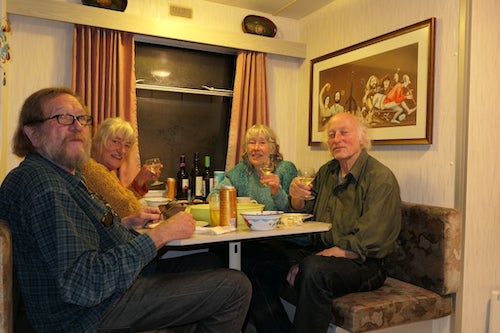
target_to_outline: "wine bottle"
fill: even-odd
[[[189,176],[186,170],[186,161],[185,156],[186,155],[182,154],[180,156],[180,160],[179,169],[177,173],[177,195],[176,199],[181,200],[187,200],[188,196],[189,184]]]
[[[204,191],[203,186],[203,173],[200,167],[199,158],[199,153],[195,151],[194,155],[194,159],[193,164],[191,171],[191,193],[194,199],[197,199],[204,200],[203,191]]]
[[[203,173],[203,190],[204,200],[207,200],[207,198],[214,186],[214,175],[211,169],[210,168],[210,156],[205,154],[204,159],[204,168],[205,166]]]

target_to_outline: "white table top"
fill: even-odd
[[[225,242],[239,241],[246,240],[279,236],[294,235],[321,232],[327,231],[331,229],[331,223],[308,221],[299,226],[281,227],[271,230],[262,231],[240,230],[219,235],[211,235],[194,233],[189,239],[175,240],[165,244],[168,246],[179,246]]]

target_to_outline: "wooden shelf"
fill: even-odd
[[[76,24],[81,24],[134,33],[141,35],[157,37],[228,48],[237,50],[241,49],[262,52],[303,59],[306,57],[306,44],[237,32],[216,30],[210,27],[171,21],[156,18],[140,16],[122,12],[54,0],[7,0],[7,13]]]

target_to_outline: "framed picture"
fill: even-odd
[[[339,112],[350,112],[364,118],[370,127],[370,135],[374,144],[432,144],[435,32],[435,17],[311,60],[309,127],[309,146],[319,145],[326,140],[326,124],[331,116]]]

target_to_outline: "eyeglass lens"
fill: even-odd
[[[52,118],[56,118],[59,124],[66,125],[72,125],[76,119],[82,126],[85,126],[91,124],[93,119],[92,116],[84,115],[75,116],[68,114],[59,114],[61,115],[56,115]]]

